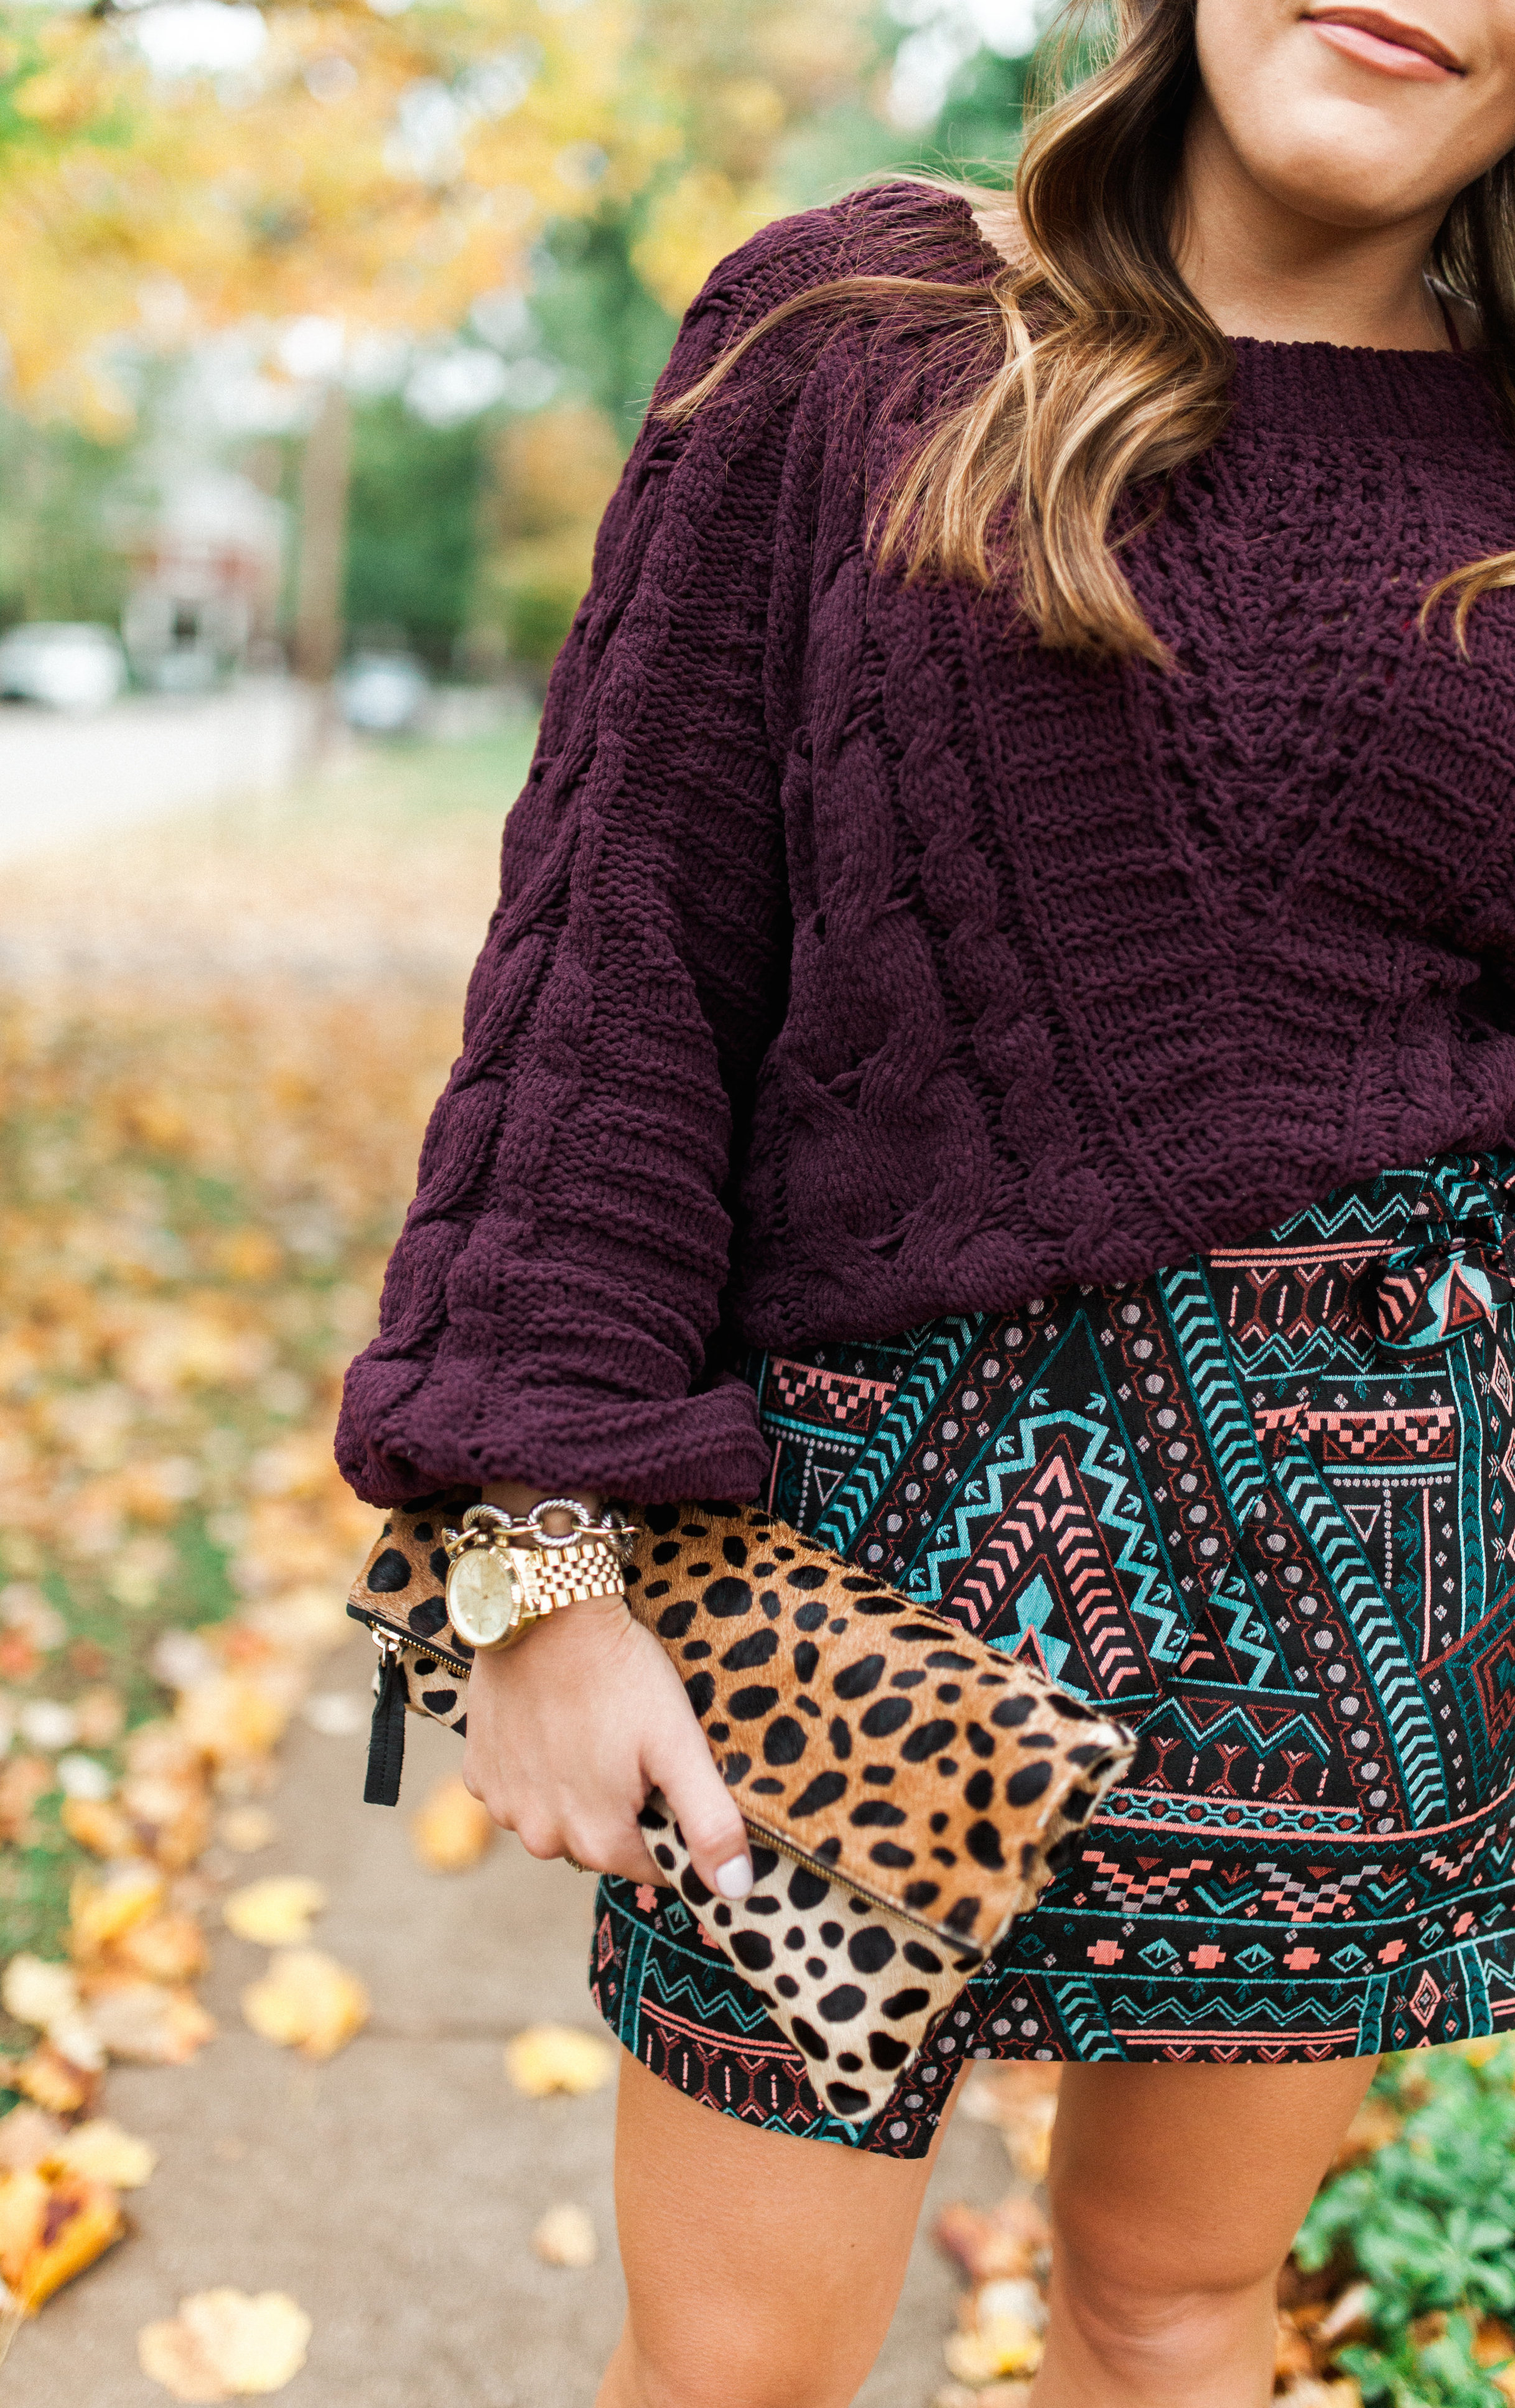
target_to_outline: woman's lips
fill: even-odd
[[[1359,26],[1312,18],[1306,21],[1320,37],[1343,53],[1383,73],[1405,79],[1441,81],[1454,79],[1456,71],[1422,52],[1372,33]]]

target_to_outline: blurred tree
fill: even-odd
[[[603,412],[583,403],[540,413],[505,429],[496,442],[485,523],[486,546],[476,607],[477,624],[498,630],[513,658],[538,676],[550,666],[588,581],[597,525],[619,475],[623,456],[613,423]]]
[[[109,533],[111,491],[122,468],[119,450],[66,424],[43,428],[11,412],[0,413],[0,628],[23,619],[115,621],[124,591],[126,566]]]
[[[448,668],[470,619],[481,524],[480,491],[489,430],[478,417],[454,426],[430,426],[410,410],[397,394],[356,406],[354,412],[351,507],[345,572],[345,619],[358,639],[385,626],[402,627],[407,640],[439,669]]]
[[[953,169],[985,181],[1007,181],[1017,154],[1033,62],[1031,57],[1007,58],[982,48],[951,82],[944,108],[931,129],[931,146]]]
[[[267,5],[97,0],[88,11],[0,4],[0,319],[15,400],[37,415],[67,415],[99,433],[130,421],[122,350],[172,351],[230,323],[264,322],[270,378],[332,380],[374,337],[440,338],[472,316],[483,345],[531,293],[534,361],[497,345],[495,393],[539,407],[553,383],[581,439],[628,441],[684,308],[714,263],[764,221],[889,163],[1003,151],[1023,85],[1023,67],[975,50],[977,23],[1017,22],[1023,0],[267,0]],[[363,447],[394,436],[396,413],[361,427],[348,607],[371,614],[381,557],[408,580],[405,620],[429,647],[453,620],[432,575],[445,549],[467,578],[467,541],[440,534],[425,574],[418,523],[434,467],[424,440],[369,471]],[[490,506],[484,593],[535,660],[570,607],[569,561],[585,559],[584,483],[569,472],[569,505],[549,526],[538,486]],[[305,564],[301,645],[312,664],[333,656],[339,635],[331,530],[340,523],[341,445],[314,445],[302,488],[314,552]],[[942,124],[884,122],[892,56],[943,39],[960,68]],[[495,480],[535,453],[557,457],[548,435],[496,448]]]
[[[628,230],[639,278],[664,308],[680,308],[710,263],[783,203],[765,178],[775,148],[791,126],[856,84],[870,64],[869,0],[439,0],[425,8],[370,8],[361,0],[290,0],[287,6],[116,7],[101,0],[89,12],[9,10],[0,24],[0,253],[8,263],[0,307],[16,393],[30,405],[101,412],[114,404],[100,345],[110,335],[176,341],[256,313],[277,321],[312,315],[415,333],[454,326],[482,294],[527,283],[532,244],[573,220]],[[603,243],[585,237],[582,265],[592,271]]]
[[[352,414],[349,394],[339,379],[326,381],[306,436],[299,475],[299,551],[293,638],[293,663],[297,674],[319,683],[330,680],[340,662],[342,637],[342,606],[352,448]]]
[[[670,353],[678,319],[649,289],[639,273],[634,256],[641,213],[628,208],[604,209],[591,219],[565,220],[550,230],[534,260],[533,314],[547,350],[570,382],[604,411],[628,447],[640,423],[650,393]]]

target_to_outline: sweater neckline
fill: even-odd
[[[1468,437],[1502,441],[1488,380],[1476,353],[1337,345],[1325,342],[1281,342],[1248,337],[1228,337],[1235,367],[1234,389],[1236,423],[1259,429],[1287,431],[1295,437],[1382,437],[1448,442]]]
[[[1261,432],[1271,426],[1295,435],[1382,437],[1445,440],[1455,431],[1493,437],[1504,445],[1488,383],[1476,351],[1390,349],[1237,336],[1227,338],[1235,363],[1234,396],[1237,417]],[[1003,256],[983,233],[966,199],[945,194],[958,215],[988,277],[1006,265]]]

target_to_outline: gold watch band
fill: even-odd
[[[539,1616],[562,1606],[600,1595],[625,1595],[625,1570],[623,1555],[605,1538],[595,1536],[556,1545],[550,1550],[523,1545],[513,1548],[517,1572],[530,1607]]]
[[[461,1529],[443,1532],[449,1565],[445,1592],[449,1618],[456,1634],[476,1651],[497,1650],[514,1645],[532,1623],[567,1605],[602,1595],[625,1597],[625,1569],[632,1536],[615,1512],[596,1523],[574,1499],[544,1499],[525,1517],[514,1517],[491,1505],[469,1508]],[[577,1527],[563,1535],[545,1529],[545,1516],[557,1511],[570,1512]]]

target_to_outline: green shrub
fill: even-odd
[[[1480,2319],[1508,2319],[1515,2309],[1515,2044],[1503,2043],[1479,2061],[1453,2050],[1388,2060],[1376,2086],[1405,2116],[1401,2133],[1363,2165],[1328,2183],[1309,2211],[1296,2245],[1295,2259],[1307,2271],[1347,2258],[1369,2286],[1365,2310],[1373,2339],[1342,2350],[1338,2365],[1356,2379],[1365,2403],[1392,2402],[1392,2408],[1508,2408],[1508,2396],[1492,2378],[1500,2364],[1479,2365],[1475,2350]]]

